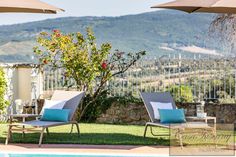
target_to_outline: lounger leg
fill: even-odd
[[[47,135],[49,135],[49,130],[50,129],[46,128]]]
[[[150,130],[152,135],[154,136],[158,136],[158,135],[153,133],[153,128],[154,127],[150,126]]]
[[[181,149],[183,149],[183,143],[182,138],[182,134],[181,130],[178,130],[178,136],[180,143]]]
[[[80,136],[80,132],[79,125],[78,123],[75,123],[77,129],[78,135],[79,136]]]
[[[22,129],[22,138],[26,137],[25,136],[25,126],[23,124]],[[23,121],[21,122],[25,122],[25,117],[23,117]]]
[[[70,133],[72,133],[73,132],[74,122],[71,127],[71,129]]]
[[[25,132],[24,129],[25,131],[25,126],[22,126],[22,138],[26,137],[25,136]]]
[[[149,125],[147,124],[146,123],[144,133],[144,137],[146,137],[146,135],[147,129]]]
[[[7,139],[6,137],[5,145],[8,145],[8,143],[11,139],[12,134],[11,136],[11,130],[12,126],[9,125],[8,128]]]
[[[42,142],[45,128],[43,127],[41,131],[39,142],[39,147],[41,147]]]

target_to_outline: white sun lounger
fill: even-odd
[[[51,100],[67,100],[67,101],[63,109],[70,109],[69,120],[68,122],[63,122],[43,121],[39,120],[27,121],[22,123],[16,124],[10,124],[8,127],[8,133],[5,144],[7,145],[10,140],[12,137],[12,133],[15,132],[22,132],[23,134],[29,132],[40,132],[39,147],[41,146],[43,139],[44,131],[46,130],[49,135],[49,131],[48,128],[57,126],[64,125],[72,124],[72,128],[73,130],[73,125],[77,125],[76,126],[78,132],[78,136],[80,134],[78,122],[73,120],[73,117],[77,109],[77,108],[85,94],[84,92],[72,91],[55,91],[52,96]]]
[[[155,119],[153,108],[151,104],[151,102],[152,102],[171,103],[173,108],[173,109],[177,109],[176,105],[173,98],[169,92],[157,92],[153,93],[141,92],[140,95],[143,101],[149,116],[150,120],[150,122],[147,122],[145,126],[144,135],[145,138],[148,127],[150,127],[151,133],[154,136],[168,136],[171,134],[164,134],[154,133],[152,127],[157,127],[171,129],[179,129],[180,131],[187,128],[194,129],[194,128],[199,129],[208,129],[214,132],[215,134],[215,127],[212,127],[207,124],[208,123],[202,122],[189,122],[178,124],[164,124],[160,123],[160,119]],[[180,142],[182,148],[182,141],[180,138]],[[178,135],[181,136],[181,134]]]

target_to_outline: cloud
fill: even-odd
[[[174,49],[166,46],[160,46],[159,48],[163,50],[172,51],[174,51]]]
[[[223,55],[219,53],[215,50],[204,48],[193,45],[189,46],[187,46],[177,47],[175,48],[177,49],[188,52],[193,53],[199,54],[214,55],[219,56],[223,56]]]

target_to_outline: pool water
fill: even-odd
[[[124,155],[114,155],[116,156],[112,155],[68,155],[64,154],[60,155],[52,154],[0,154],[0,157],[161,157],[159,156],[142,156],[136,155],[138,156],[131,155],[133,156],[126,155],[128,156]]]

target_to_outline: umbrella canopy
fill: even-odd
[[[218,13],[227,13],[236,14],[236,0],[178,0],[171,2],[153,6],[150,8],[163,8],[179,10],[184,11],[190,13],[195,12],[199,12]]]
[[[40,13],[51,14],[55,14],[59,11],[64,11],[64,10],[53,6],[46,3],[42,2],[38,0],[0,0],[0,12],[11,13],[9,12],[16,13]]]

